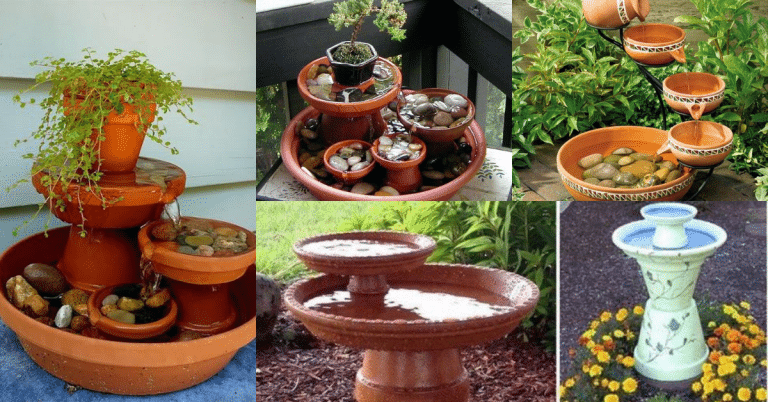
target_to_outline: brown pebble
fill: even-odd
[[[217,235],[227,237],[237,237],[238,233],[235,229],[228,227],[217,227],[219,228],[214,229],[214,231]]]
[[[165,241],[171,241],[175,239],[178,234],[172,222],[163,222],[153,227],[151,233],[154,238],[158,240]]]
[[[90,325],[89,319],[83,316],[76,316],[74,317],[73,317],[70,324],[70,328],[78,333],[82,331]]]
[[[46,316],[49,311],[49,302],[41,297],[38,293],[25,299],[24,304],[24,310],[34,316]]]
[[[103,315],[107,316],[109,313],[118,309],[117,305],[111,304],[107,305],[102,306],[100,310]]]
[[[149,307],[155,308],[163,305],[168,302],[171,298],[170,292],[166,289],[162,289],[162,290],[151,297],[147,299],[145,304]]]
[[[54,267],[46,264],[37,263],[33,263],[26,266],[23,272],[23,276],[31,286],[35,288],[40,293],[51,295],[57,295],[63,293],[70,288],[64,276]]]
[[[41,317],[35,318],[35,320],[48,326],[53,326],[54,324],[54,320],[51,318],[47,316],[45,316]]]
[[[7,294],[9,299],[17,308],[22,309],[24,306],[24,301],[29,297],[38,294],[36,290],[20,275],[11,278],[7,281],[6,286]]]
[[[75,313],[81,315],[79,316],[83,316],[88,317],[89,313],[87,304],[79,304],[75,306],[74,305],[73,309]]]
[[[65,305],[65,304],[74,307],[79,304],[87,304],[89,296],[87,293],[82,290],[78,289],[71,289],[64,293],[62,297],[62,304]]]
[[[457,119],[462,118],[468,115],[468,110],[465,108],[459,108],[450,112],[452,118]]]
[[[449,113],[441,111],[440,111],[434,116],[433,120],[434,124],[440,126],[444,126],[446,127],[450,125],[453,121],[454,120]]]
[[[125,297],[121,297],[117,303],[117,307],[122,310],[129,312],[136,311],[144,307],[144,303],[141,300],[133,299]]]

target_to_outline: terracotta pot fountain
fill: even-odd
[[[413,143],[421,145],[421,153],[416,159],[403,161],[391,161],[379,155],[378,150],[381,136],[375,140],[371,149],[374,160],[386,170],[386,178],[384,184],[394,188],[402,194],[412,193],[421,187],[422,181],[422,177],[419,168],[419,164],[424,161],[428,151],[428,148],[424,142],[418,138],[414,137],[412,139]]]
[[[323,156],[323,162],[326,170],[340,181],[346,185],[352,185],[360,181],[373,170],[376,165],[373,161],[366,167],[362,169],[354,171],[349,170],[345,171],[340,170],[332,166],[329,159],[334,155],[338,153],[340,149],[355,144],[360,144],[367,149],[371,149],[371,144],[363,141],[353,140],[347,140],[336,143],[327,148]]]
[[[695,120],[679,123],[670,129],[668,141],[656,153],[671,152],[679,161],[692,166],[710,166],[720,164],[728,155],[732,148],[733,134],[730,128],[716,122]]]
[[[213,334],[228,330],[236,322],[237,312],[234,304],[231,299],[228,284],[242,276],[255,261],[255,235],[243,228],[229,223],[207,219],[184,217],[180,223],[193,222],[217,228],[225,227],[246,233],[249,249],[239,254],[228,256],[212,256],[190,255],[179,252],[177,242],[155,242],[149,235],[155,226],[168,222],[156,221],[145,225],[138,234],[138,240],[142,256],[151,262],[155,273],[163,275],[168,281],[171,292],[179,305],[179,317],[176,324],[178,327],[202,333]]]
[[[588,183],[583,180],[581,174],[583,170],[577,163],[580,159],[591,154],[598,153],[605,155],[620,147],[629,147],[636,151],[653,155],[667,140],[667,132],[653,128],[629,126],[617,126],[597,129],[577,135],[566,142],[559,150],[557,156],[557,168],[566,189],[576,200],[584,201],[595,200],[626,201],[664,200],[680,200],[693,184],[694,175],[689,168],[684,168],[682,176],[670,182],[643,188],[633,188],[629,189],[600,187]],[[676,160],[672,154],[663,154],[662,159],[675,162]]]
[[[99,183],[102,190],[102,196],[108,200],[122,199],[104,209],[100,199],[82,185],[71,184],[66,190],[58,186],[52,190],[62,195],[65,190],[73,199],[65,202],[65,211],[51,205],[50,209],[61,220],[72,224],[66,249],[57,266],[72,286],[91,292],[103,287],[126,283],[139,282],[138,270],[140,253],[136,241],[137,227],[151,220],[159,218],[165,204],[170,203],[183,192],[186,176],[180,168],[167,162],[140,157],[135,171],[127,173],[105,173]],[[32,181],[37,191],[46,196],[50,190],[41,183],[44,171],[33,176]],[[87,236],[81,238],[79,224],[84,223],[77,206],[82,206]]]
[[[428,155],[438,155],[454,150],[455,146],[454,141],[463,136],[466,130],[474,120],[475,110],[474,104],[466,97],[457,92],[446,89],[438,88],[429,88],[413,92],[417,94],[426,94],[429,98],[438,97],[443,98],[449,94],[459,95],[466,100],[468,113],[465,122],[455,127],[446,128],[436,127],[429,128],[413,124],[400,113],[403,105],[399,103],[398,110],[398,118],[404,127],[421,139],[427,144]]]
[[[672,25],[664,24],[642,24],[627,29],[624,33],[624,48],[627,54],[636,61],[649,65],[661,65],[669,63],[675,60],[681,63],[686,63],[684,48],[685,32],[680,28]]]
[[[673,203],[656,203],[642,208],[641,213],[646,220],[629,223],[615,230],[612,237],[614,244],[639,263],[650,297],[645,306],[645,312],[637,345],[634,351],[635,369],[642,375],[653,380],[662,387],[679,385],[673,383],[690,381],[702,373],[702,366],[710,352],[705,342],[695,300],[692,298],[701,265],[710,256],[726,241],[727,235],[723,229],[711,223],[693,219],[697,209],[688,205]]]
[[[101,289],[93,293],[88,300],[88,310],[90,323],[102,331],[119,338],[128,339],[146,339],[155,337],[164,334],[176,323],[178,311],[178,307],[176,301],[171,299],[165,309],[167,314],[160,319],[154,322],[143,324],[128,324],[113,320],[105,316],[101,313],[100,308],[104,299],[113,292],[115,286],[109,286]]]
[[[669,105],[671,107],[679,113],[690,114],[693,118],[698,120],[703,114],[710,112],[719,106],[722,102],[724,97],[725,85],[724,81],[719,77],[712,74],[701,72],[684,72],[667,77],[663,82],[664,98]]]
[[[0,297],[0,319],[16,333],[22,346],[32,359],[49,373],[69,383],[100,392],[133,395],[142,395],[166,393],[190,387],[206,380],[224,368],[238,350],[253,340],[256,332],[255,287],[255,266],[251,265],[244,275],[230,285],[231,292],[240,313],[234,327],[224,333],[199,339],[180,342],[159,341],[144,343],[139,343],[93,338],[66,332],[41,323],[26,315],[9,302],[4,291]],[[0,279],[5,283],[9,278],[20,274],[28,263],[41,262],[53,265],[62,258],[68,238],[68,228],[49,230],[47,237],[40,233],[20,241],[0,255]]]
[[[312,237],[296,243],[293,250],[309,268],[328,274],[294,283],[285,293],[285,304],[315,335],[328,341],[366,349],[363,366],[357,373],[355,395],[360,402],[389,401],[409,402],[422,401],[461,402],[469,400],[469,382],[466,370],[462,367],[458,348],[497,339],[512,331],[537,304],[539,293],[535,285],[521,276],[504,271],[466,265],[423,264],[436,245],[429,237],[397,232],[351,232]]]
[[[636,17],[643,22],[650,11],[649,0],[582,0],[582,7],[585,18],[590,25],[601,28],[617,28],[630,23],[630,21]]]

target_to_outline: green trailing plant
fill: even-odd
[[[747,172],[757,176],[756,197],[761,200],[767,200],[768,182],[768,143],[764,140],[768,132],[768,21],[765,17],[755,18],[750,8],[755,4],[751,0],[691,0],[701,15],[676,17],[675,22],[687,24],[691,28],[701,30],[709,36],[709,40],[698,42],[694,70],[707,72],[721,76],[726,84],[724,101],[708,118],[730,127],[734,134],[733,149],[729,157],[732,169],[741,172]]]
[[[377,14],[373,22],[382,32],[386,31],[394,41],[402,41],[405,37],[405,31],[402,27],[406,21],[407,15],[401,3],[397,0],[381,0],[381,7],[374,6],[374,0],[348,0],[334,4],[334,12],[329,16],[328,21],[338,31],[345,27],[353,27],[350,41],[336,49],[333,57],[340,61],[352,64],[357,64],[371,58],[372,54],[367,46],[359,45],[356,41],[366,17]]]
[[[71,184],[79,184],[89,193],[97,197],[104,208],[120,200],[104,197],[98,184],[103,174],[100,170],[100,142],[106,138],[103,129],[108,115],[113,111],[122,114],[126,104],[131,105],[139,116],[139,128],[146,131],[146,137],[170,149],[172,155],[179,152],[163,139],[166,132],[162,116],[157,116],[151,124],[150,104],[156,104],[157,112],[167,113],[173,109],[191,124],[198,124],[185,114],[192,111],[193,100],[183,94],[181,81],[175,79],[173,73],[162,72],[148,62],[145,54],[137,51],[125,51],[118,49],[108,53],[106,59],[97,58],[93,50],[85,48],[82,59],[77,61],[48,57],[29,63],[35,67],[42,67],[46,69],[35,76],[35,84],[14,96],[13,100],[23,108],[28,104],[37,104],[45,111],[40,126],[29,137],[15,142],[15,146],[31,140],[40,142],[37,153],[30,153],[22,156],[34,161],[31,175],[46,171],[40,183],[48,189],[47,197],[33,217],[14,230],[14,234],[38,215],[45,205],[64,211],[65,201],[73,202],[72,195],[64,190]],[[44,84],[51,85],[47,97],[38,102],[34,97],[22,101],[22,96]],[[86,236],[82,204],[78,203],[82,220],[80,224],[81,236]],[[8,191],[30,180],[22,179],[7,189]],[[51,215],[45,225],[47,231]]]

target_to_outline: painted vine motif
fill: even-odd
[[[690,291],[695,286],[696,278],[694,277],[684,284],[679,284],[679,279],[688,277],[691,278],[690,271],[698,268],[691,268],[690,262],[685,262],[686,268],[674,277],[663,280],[649,270],[644,270],[644,273],[649,291],[653,300],[672,300],[680,297]]]
[[[683,338],[682,341],[677,341],[677,346],[672,346],[673,342],[681,335],[679,332],[685,322],[690,316],[690,311],[682,317],[680,322],[673,317],[669,322],[664,324],[663,327],[666,331],[666,335],[662,341],[657,340],[653,341],[649,338],[645,338],[645,344],[649,346],[647,362],[651,362],[660,356],[667,354],[671,356],[674,355],[674,352],[696,342],[696,339]],[[649,320],[645,323],[649,333],[652,333],[653,326],[651,321]]]

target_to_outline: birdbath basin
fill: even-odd
[[[366,349],[362,368],[357,372],[355,397],[360,402],[399,401],[404,402],[425,401],[456,402],[469,400],[469,378],[461,363],[458,348],[478,344],[500,338],[512,331],[535,306],[539,297],[538,287],[526,278],[505,271],[468,265],[422,263],[434,248],[434,242],[425,236],[391,232],[349,232],[306,239],[296,244],[294,249],[305,262],[308,245],[313,245],[310,253],[323,262],[308,261],[309,268],[323,270],[329,274],[296,282],[285,293],[286,306],[315,336],[331,342]],[[344,253],[322,247],[334,241],[362,244],[376,241],[380,244],[397,244],[397,247],[381,247],[378,252],[364,254],[352,251],[357,245],[348,247],[349,252]],[[375,293],[361,293],[351,277],[375,277],[376,289]]]
[[[697,308],[693,295],[701,265],[727,238],[726,232],[717,225],[694,219],[696,209],[688,205],[676,203],[659,203],[646,206],[640,211],[645,220],[633,222],[622,226],[613,232],[613,243],[638,262],[650,297],[645,306],[645,312],[637,345],[634,351],[635,367],[640,374],[652,380],[661,387],[676,387],[702,374],[702,364],[710,353],[704,340]]]

